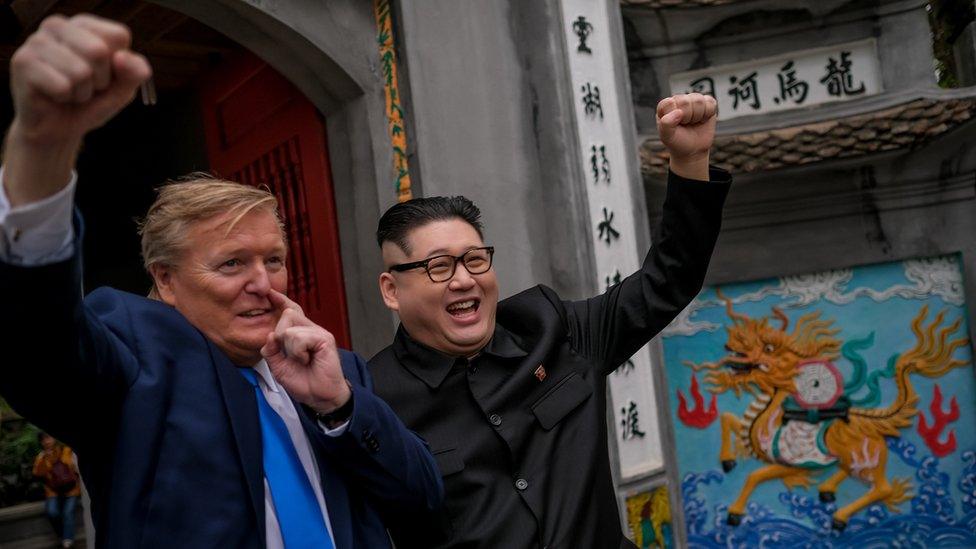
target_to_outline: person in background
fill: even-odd
[[[35,457],[32,474],[43,482],[45,495],[45,511],[63,548],[72,547],[74,542],[76,508],[81,492],[78,472],[72,448],[59,442],[49,434],[42,432],[37,436],[43,450]]]

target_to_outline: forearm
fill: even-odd
[[[701,153],[684,156],[680,156],[672,154],[669,160],[669,165],[671,173],[678,175],[686,179],[700,181],[709,181],[709,150]]]
[[[3,155],[4,173],[4,190],[12,208],[39,201],[55,194],[66,186],[71,180],[76,158],[81,144],[79,139],[70,138],[61,140],[44,140],[31,135],[15,120],[5,138]]]
[[[706,183],[681,177],[675,173],[670,176],[663,214],[652,235],[652,244],[640,269],[599,296],[570,304],[568,308],[571,333],[578,351],[593,358],[603,374],[611,372],[666,326],[700,291],[721,224],[721,212],[731,179],[727,172],[713,169]]]

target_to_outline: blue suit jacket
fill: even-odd
[[[254,391],[230,360],[171,306],[104,287],[81,299],[81,258],[31,269],[0,263],[0,293],[5,303],[1,336],[4,360],[0,376],[0,393],[22,415],[76,449],[83,477],[90,493],[98,548],[164,547],[260,548],[265,546],[264,488],[260,429]],[[442,499],[442,481],[424,441],[406,429],[387,405],[374,395],[365,363],[357,354],[341,351],[342,369],[354,388],[354,409],[347,433],[335,438],[325,436],[300,412],[319,465],[325,498],[338,549],[390,547],[382,519],[407,509],[436,507]]]

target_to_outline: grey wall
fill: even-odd
[[[481,207],[486,225],[486,239],[497,247],[496,262],[503,297],[541,282],[568,296],[583,296],[591,290],[592,251],[589,245],[585,200],[577,183],[582,180],[574,151],[575,129],[566,68],[558,2],[551,0],[425,0],[399,3],[399,23],[410,98],[408,126],[416,145],[415,165],[421,176],[416,194],[425,196],[465,194]]]

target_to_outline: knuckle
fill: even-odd
[[[18,72],[29,68],[36,60],[35,56],[30,47],[20,47],[13,55],[10,62],[12,71]]]
[[[94,73],[93,69],[90,65],[82,63],[76,63],[71,66],[69,70],[69,77],[74,84],[83,84],[92,79]]]
[[[40,24],[39,29],[43,31],[54,32],[62,28],[68,20],[62,15],[56,13],[45,18]]]
[[[82,55],[90,60],[97,62],[102,62],[107,61],[111,53],[109,47],[102,41],[96,40],[82,47],[80,52]]]

